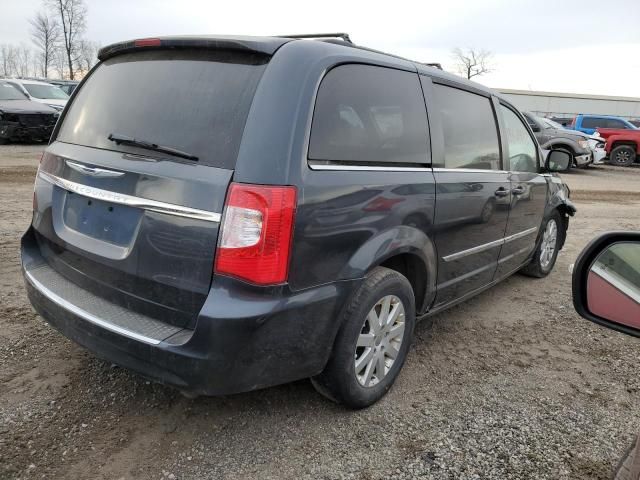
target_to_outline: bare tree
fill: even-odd
[[[28,77],[30,73],[31,55],[31,50],[24,44],[22,42],[16,50],[17,74],[23,77]]]
[[[69,78],[74,80],[74,67],[77,61],[79,46],[83,34],[86,28],[86,17],[87,11],[84,0],[44,0],[50,9],[58,16],[62,32],[62,38]]]
[[[465,49],[455,48],[452,52],[452,56],[456,63],[456,67],[460,75],[461,75],[469,79],[492,71],[491,62],[493,55],[490,51],[484,50],[477,50],[470,48]]]
[[[66,65],[65,53],[62,49],[58,49],[54,54],[52,61],[52,65],[59,79],[64,79],[68,78],[65,71],[65,63]]]
[[[0,66],[2,69],[2,76],[12,76],[16,74],[18,69],[17,66],[17,50],[15,46],[10,44],[2,44],[0,47]]]
[[[82,74],[83,76],[96,64],[97,60],[97,55],[99,48],[99,43],[88,40],[81,40],[79,46],[79,52],[77,65],[78,69]]]
[[[59,22],[44,12],[39,12],[30,20],[31,28],[31,37],[34,44],[39,51],[39,58],[41,61],[40,72],[45,78],[48,76],[49,68],[52,63],[55,52],[60,46],[60,36],[61,32]]]

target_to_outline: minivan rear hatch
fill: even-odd
[[[103,61],[75,93],[41,162],[35,188],[33,228],[39,250],[49,267],[79,287],[121,306],[179,327],[191,327],[209,291],[220,219],[227,189],[231,179],[250,106],[259,81],[270,58],[268,54],[247,49],[175,48],[136,48],[124,43],[125,48],[108,49]]]

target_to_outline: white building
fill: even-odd
[[[498,88],[494,89],[502,94],[518,108],[523,111],[529,111],[547,117],[559,117],[570,118],[578,114],[598,114],[618,116],[628,119],[640,119],[640,98],[563,93],[538,91],[503,89]]]

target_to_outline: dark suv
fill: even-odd
[[[550,273],[574,211],[566,187],[552,171],[565,169],[570,159],[565,152],[551,152],[546,161],[523,117],[508,102],[487,89],[431,67],[359,47],[342,40],[304,40],[274,37],[179,37],[123,42],[101,49],[99,63],[77,88],[41,160],[35,186],[33,223],[22,240],[22,261],[29,298],[39,313],[57,329],[98,356],[191,394],[225,394],[247,391],[309,377],[322,393],[353,408],[374,403],[390,388],[404,362],[412,337],[415,319],[439,312],[488,288],[519,270],[540,278]]]

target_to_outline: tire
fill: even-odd
[[[0,138],[0,145],[4,145],[9,143],[9,140],[5,138]]]
[[[554,210],[552,214],[544,220],[541,231],[540,237],[533,257],[529,264],[522,268],[521,272],[525,275],[537,278],[544,278],[552,271],[555,264],[560,247],[563,243],[566,233],[564,230],[564,223],[558,211]],[[554,229],[550,226],[551,222],[555,223],[555,235],[548,229]],[[548,238],[553,236],[553,244],[547,242]],[[549,250],[550,246],[553,246],[553,251]]]
[[[629,166],[635,162],[636,158],[636,151],[634,147],[627,145],[621,145],[614,148],[611,152],[609,158],[609,164],[611,165],[624,167]]]
[[[638,448],[638,439],[637,437],[625,452],[614,471],[614,480],[638,480],[640,477],[640,451]]]
[[[364,282],[351,297],[341,317],[341,327],[336,338],[331,356],[323,372],[310,380],[317,391],[332,400],[354,409],[364,408],[376,402],[386,394],[396,379],[404,363],[411,344],[415,322],[415,300],[413,290],[408,280],[396,271],[381,267],[377,267],[367,275]],[[397,312],[391,323],[376,332],[373,323],[385,311],[390,313]]]

